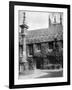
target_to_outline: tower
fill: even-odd
[[[29,69],[27,68],[28,64],[27,66],[28,63],[27,61],[26,50],[26,35],[27,33],[26,32],[28,28],[28,27],[25,22],[25,17],[26,19],[25,15],[25,11],[23,14],[23,22],[21,26],[20,24],[21,31],[20,35],[21,33],[22,43],[22,57],[20,67],[20,72],[24,72],[22,71]]]
[[[62,26],[62,15],[60,13],[60,23]]]

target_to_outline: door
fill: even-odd
[[[36,67],[37,69],[41,69],[41,58],[37,58],[36,61]]]

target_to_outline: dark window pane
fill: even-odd
[[[33,53],[33,45],[29,45],[29,55],[32,55]]]
[[[62,45],[62,49],[63,47],[63,41],[61,41]]]
[[[49,42],[49,49],[53,49],[53,42]]]

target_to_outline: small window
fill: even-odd
[[[37,50],[41,50],[41,44],[37,44]]]
[[[29,55],[33,55],[33,45],[29,45]]]
[[[53,49],[53,42],[49,42],[49,49]]]

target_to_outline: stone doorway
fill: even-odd
[[[42,65],[42,59],[40,58],[36,58],[36,69],[41,69]]]

